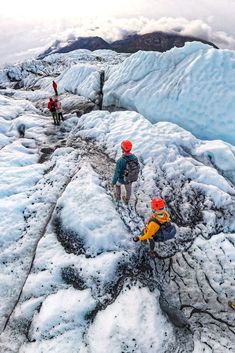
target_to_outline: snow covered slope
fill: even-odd
[[[198,137],[204,139],[220,139],[235,144],[235,68],[235,52],[227,50],[217,50],[201,43],[186,43],[185,48],[174,48],[165,53],[147,52],[141,51],[129,57],[120,65],[111,69],[104,87],[104,106],[114,105],[139,112],[152,122],[165,121],[173,122],[192,132]]]
[[[235,55],[233,51],[225,50],[218,50],[197,42],[187,43],[184,48],[174,48],[166,53],[146,52],[139,52],[128,57],[124,54],[118,54],[108,50],[99,50],[92,52],[85,50],[78,50],[64,54],[53,54],[42,60],[33,60],[17,65],[8,67],[0,71],[0,86],[18,88],[22,87],[34,89],[40,88],[52,95],[53,91],[51,85],[52,79],[57,79],[59,86],[59,93],[68,92],[88,98],[97,104],[102,95],[104,106],[114,106],[136,111],[142,114],[153,123],[160,121],[166,121],[173,122],[190,131],[202,139],[221,139],[235,145],[234,131],[235,97]],[[105,83],[102,91],[103,80],[100,75],[104,72]]]
[[[5,67],[6,68],[0,70],[0,87],[4,88],[8,87],[19,88],[39,88],[39,87],[51,89],[51,83],[53,79],[62,73],[65,75],[65,70],[72,68],[74,65],[81,64],[77,66],[77,70],[73,69],[70,78],[73,79],[73,75],[76,71],[77,74],[83,71],[87,72],[89,66],[98,71],[105,70],[110,65],[115,65],[123,61],[127,57],[130,55],[126,54],[121,54],[108,50],[98,50],[93,52],[83,49],[85,50],[76,50],[70,53],[62,54],[52,54],[41,60],[28,60],[22,63],[17,64]],[[67,87],[62,86],[66,91]],[[83,65],[87,63],[87,67]],[[84,76],[85,73],[80,73]],[[76,87],[78,92],[79,93],[78,87]]]
[[[110,113],[103,111],[68,119],[63,126],[66,132],[76,121],[77,127],[70,132],[66,146],[58,144],[61,130],[37,130],[28,131],[25,139],[18,140],[14,133],[11,142],[1,150],[1,161],[8,159],[8,164],[2,164],[2,175],[6,175],[2,185],[1,222],[5,241],[1,245],[1,304],[2,329],[6,326],[1,336],[0,352],[63,352],[68,350],[97,353],[105,351],[111,344],[115,353],[135,351],[139,353],[152,352],[192,352],[201,353],[211,346],[214,352],[230,352],[233,335],[232,309],[228,307],[228,300],[233,298],[232,281],[235,222],[234,223],[235,195],[233,174],[226,174],[235,161],[234,147],[221,143],[220,148],[226,152],[227,158],[222,170],[216,169],[221,156],[212,142],[202,142],[186,131],[170,123],[159,123],[154,125],[136,112],[122,112]],[[132,236],[139,234],[143,226],[143,220],[150,215],[149,203],[153,195],[161,195],[166,199],[173,220],[179,226],[176,240],[158,246],[158,259],[154,261],[147,257],[145,245],[132,243]],[[122,208],[116,209],[112,196],[110,184],[114,166],[111,157],[119,158],[121,140],[127,137],[134,142],[134,152],[139,156],[141,163],[141,177],[136,185],[131,209]],[[37,131],[37,146],[42,146],[48,133],[57,140],[57,148],[45,164],[37,164],[38,149],[32,150]],[[15,154],[15,161],[27,161],[26,178],[22,178],[23,167],[11,163],[9,152]],[[15,144],[20,150],[27,145],[26,158],[14,149]],[[5,215],[10,204],[12,216],[7,225]],[[9,105],[13,106],[14,98],[5,98]],[[44,116],[38,116],[38,121],[43,127]],[[214,165],[208,156],[214,150]],[[35,176],[31,178],[30,169],[34,170]],[[7,190],[6,180],[12,180]],[[30,121],[31,117],[26,115],[25,122]]]
[[[110,350],[114,353],[229,353],[233,352],[235,335],[234,312],[227,302],[234,300],[235,194],[235,147],[227,142],[199,140],[191,133],[171,122],[151,123],[148,118],[134,111],[94,111],[79,117],[75,113],[80,103],[86,108],[92,102],[79,96],[79,92],[96,97],[99,79],[96,74],[103,70],[110,75],[117,79],[117,71],[110,67],[120,59],[110,52],[96,53],[99,60],[84,51],[70,56],[56,54],[47,58],[50,74],[40,74],[24,70],[19,82],[30,89],[0,89],[0,231],[0,353],[79,353],[102,353]],[[177,238],[164,244],[157,244],[157,259],[147,256],[148,244],[133,243],[132,237],[140,234],[151,211],[149,202],[153,196],[165,197],[172,220],[177,226]],[[139,158],[142,167],[139,179],[135,184],[130,207],[115,205],[111,182],[116,160],[120,157],[120,142],[125,138],[132,139],[134,146],[133,151]],[[59,83],[59,98],[65,111],[65,122],[55,127],[45,107],[55,72]],[[188,58],[185,49],[171,51],[172,60]],[[20,139],[16,128],[23,122],[26,127],[25,137]],[[147,65],[144,59],[138,69],[141,78]],[[3,84],[10,87],[16,84],[7,77]],[[139,80],[125,83],[130,89],[135,87]],[[119,67],[121,78],[123,68],[129,63],[131,57]],[[155,72],[148,74],[148,81],[155,82]],[[148,53],[154,67],[156,54]],[[198,48],[191,46],[192,55],[198,53]],[[128,104],[132,101],[127,90]],[[203,46],[202,55],[209,50]],[[224,99],[230,99],[230,91]],[[85,64],[86,54],[90,59]]]

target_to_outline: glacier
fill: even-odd
[[[42,60],[33,60],[7,67],[0,71],[0,230],[0,353],[46,353],[50,352],[97,353],[111,350],[115,353],[146,352],[173,353],[228,353],[233,351],[235,339],[234,311],[227,302],[234,300],[235,192],[235,149],[232,131],[234,127],[233,84],[234,55],[232,51],[212,49],[203,44],[189,43],[183,48],[175,48],[166,53],[140,52],[129,56],[104,50],[93,52],[84,50],[63,54],[53,54]],[[177,230],[176,239],[157,245],[157,259],[147,257],[147,245],[132,242],[133,236],[139,235],[151,213],[150,202],[153,196],[163,196]],[[116,205],[113,198],[112,177],[116,160],[121,156],[120,143],[124,138],[133,141],[133,152],[140,158],[141,174],[135,185],[130,207]],[[59,98],[64,109],[65,122],[54,128],[47,107],[48,98],[53,95],[51,83],[54,78],[58,82]],[[25,137],[20,139],[16,128],[23,123],[26,127]],[[103,109],[97,104],[102,95]],[[104,71],[104,83],[100,78]]]
[[[234,128],[235,94],[235,83],[233,78],[235,74],[235,52],[228,50],[218,50],[200,43],[187,43],[183,48],[174,48],[166,53],[146,52],[139,52],[129,57],[119,66],[118,70],[114,67],[110,69],[104,88],[104,106],[114,105],[139,112],[152,122],[167,121],[175,123],[202,139],[221,139],[235,145]]]

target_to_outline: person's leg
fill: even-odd
[[[116,201],[120,201],[121,199],[121,185],[122,184],[118,183],[116,185],[116,193],[115,198],[116,196]]]
[[[59,125],[61,120],[60,118],[60,114],[61,113],[57,112],[58,121]]]
[[[151,238],[150,240],[149,238],[150,251],[153,252],[155,248],[155,241]]]
[[[125,188],[126,192],[125,202],[128,203],[130,199],[132,190],[132,185],[130,182],[129,184],[125,184]]]
[[[154,251],[155,247],[155,241],[151,238],[150,240],[149,238],[150,252],[149,250],[148,255],[152,257],[156,257],[156,252]]]
[[[60,125],[60,120],[59,119],[58,114],[59,113],[55,112],[56,116],[57,125]]]
[[[64,121],[63,113],[62,112],[58,113],[60,114],[60,117],[61,121]]]
[[[54,123],[55,126],[57,124],[55,112],[51,112]]]

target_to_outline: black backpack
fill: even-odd
[[[129,158],[125,158],[125,156],[123,156],[123,157],[126,162],[126,164],[123,175],[124,178],[124,182],[128,184],[133,182],[137,181],[139,172],[140,170],[140,166],[137,158],[130,160]]]
[[[53,112],[57,111],[56,110],[55,105],[54,103],[51,103],[50,107],[50,111]]]
[[[174,238],[176,234],[176,227],[170,221],[168,222],[162,223],[158,221],[156,218],[150,220],[156,223],[160,226],[160,228],[153,237],[154,241],[157,242],[164,242],[166,241]]]

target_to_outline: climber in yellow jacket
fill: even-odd
[[[150,244],[150,250],[149,255],[154,256],[155,254],[154,250],[155,246],[155,241],[157,241],[158,233],[161,227],[161,225],[165,223],[170,221],[170,217],[168,212],[165,209],[165,203],[163,199],[159,198],[153,198],[151,203],[153,212],[152,216],[150,217],[144,230],[140,236],[132,238],[135,242],[140,241],[144,241],[148,240]]]

